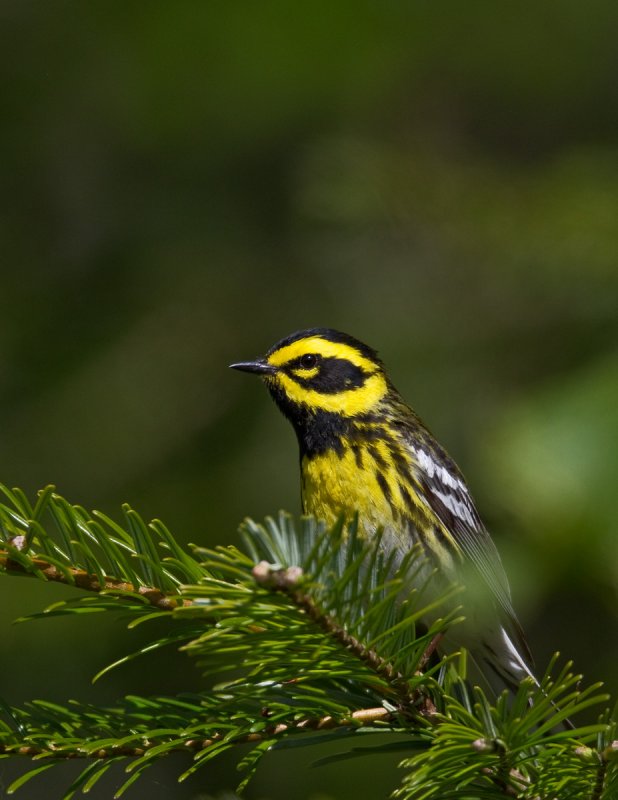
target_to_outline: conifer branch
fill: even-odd
[[[330,715],[316,718],[305,718],[297,721],[266,726],[263,730],[228,739],[228,743],[240,745],[251,743],[256,744],[273,739],[289,732],[322,731],[373,725],[377,722],[384,723],[393,720],[393,715],[383,707],[359,709],[344,717],[336,718]],[[16,746],[0,744],[0,755],[22,756],[33,758],[43,755],[47,758],[68,759],[100,759],[121,757],[135,758],[147,755],[148,751],[161,745],[161,741],[151,741],[145,740],[141,746],[117,745],[93,749],[79,746],[72,749],[68,746],[56,747],[51,745],[44,747],[31,744]],[[171,746],[165,752],[197,752],[210,748],[215,744],[224,740],[224,734],[216,734],[204,739],[188,738],[180,744]]]
[[[0,548],[0,570],[4,569],[8,573],[16,573],[44,579],[51,582],[63,583],[89,592],[115,594],[121,599],[123,595],[137,595],[143,598],[144,602],[158,609],[165,611],[171,611],[183,605],[189,605],[191,601],[185,600],[179,596],[167,595],[159,589],[148,586],[137,586],[127,581],[104,575],[102,582],[99,576],[74,567],[64,567],[62,570],[40,558],[31,558],[31,569],[14,560],[7,551]]]
[[[324,613],[317,605],[312,597],[298,588],[303,575],[302,570],[296,567],[286,568],[273,568],[267,561],[262,561],[251,570],[257,583],[286,593],[298,607],[306,613],[309,618],[379,676],[385,679],[397,698],[400,712],[409,715],[422,697],[418,688],[412,689],[406,677],[375,651],[367,648],[363,643],[353,636],[332,617]],[[425,697],[426,703],[425,709],[417,709],[416,714],[430,716],[427,709],[431,708],[435,713],[435,708],[429,699]],[[428,658],[425,651],[421,660],[425,664]],[[431,647],[435,646],[432,640]]]
[[[158,520],[148,524],[126,505],[123,524],[70,504],[48,487],[32,506],[21,492],[0,487],[7,501],[0,504],[0,572],[9,576],[18,574],[79,587],[85,595],[57,603],[35,617],[123,609],[135,623],[157,618],[165,629],[160,638],[116,663],[150,655],[162,646],[180,646],[210,678],[233,669],[234,678],[200,694],[161,698],[127,697],[114,708],[32,701],[17,709],[0,701],[0,757],[37,758],[36,766],[12,784],[14,789],[59,761],[84,759],[87,763],[65,797],[71,797],[79,787],[87,792],[114,762],[126,759],[130,773],[117,795],[168,752],[188,752],[194,759],[180,780],[209,763],[212,758],[241,744],[253,746],[239,763],[245,772],[244,786],[268,749],[362,736],[362,732],[407,733],[410,749],[403,764],[406,773],[394,796],[402,800],[534,798],[578,797],[584,800],[610,800],[618,785],[618,742],[608,714],[596,724],[563,731],[561,721],[607,699],[596,684],[583,689],[568,663],[559,671],[553,661],[539,687],[525,680],[513,697],[488,698],[462,681],[453,658],[429,667],[430,658],[447,627],[457,623],[457,610],[438,618],[440,603],[425,597],[419,576],[428,572],[414,549],[397,565],[382,551],[379,534],[370,543],[340,523],[328,531],[310,518],[297,525],[287,514],[261,525],[246,520],[242,530],[245,553],[233,547],[186,550]],[[418,620],[436,619],[429,629],[417,628]]]

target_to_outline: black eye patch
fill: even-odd
[[[341,359],[334,357],[318,358],[309,365],[304,363],[307,354],[287,365],[286,371],[298,384],[306,388],[326,394],[334,394],[362,387],[370,374],[346,359]],[[312,368],[319,365],[319,373],[309,378],[304,378],[294,374],[293,369],[298,367],[305,369]]]

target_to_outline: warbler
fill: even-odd
[[[514,689],[526,675],[534,678],[530,651],[512,605],[509,584],[497,550],[481,520],[460,469],[393,386],[376,351],[349,335],[326,327],[292,333],[269,349],[263,358],[231,364],[232,368],[260,375],[277,405],[296,431],[300,452],[302,510],[332,525],[340,516],[358,514],[360,529],[367,537],[382,529],[384,546],[403,555],[417,542],[435,571],[438,591],[456,582],[476,584],[466,605],[465,591],[462,601],[466,621],[447,632],[442,649],[464,647],[495,690],[496,680]]]

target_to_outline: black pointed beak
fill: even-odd
[[[258,359],[254,361],[240,362],[234,363],[230,365],[230,368],[252,373],[266,375],[271,375],[276,372],[276,368],[270,365],[263,360]]]

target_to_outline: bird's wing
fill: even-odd
[[[514,663],[517,667],[510,670],[508,677],[514,676],[518,680],[524,674],[531,675],[532,655],[513,608],[508,580],[495,545],[480,518],[460,470],[411,409],[402,403],[396,426],[399,441],[408,452],[411,476],[417,487],[418,496],[435,525],[452,540],[467,564],[471,565],[490,592],[501,622],[503,643],[508,651],[509,664]]]
[[[419,487],[421,497],[436,518],[436,523],[442,527],[452,536],[464,555],[475,568],[489,588],[505,616],[515,629],[525,651],[527,647],[512,605],[508,581],[496,547],[481,521],[471,496],[460,472],[454,463],[438,444],[426,438],[421,444],[408,445],[413,452],[414,477]]]

